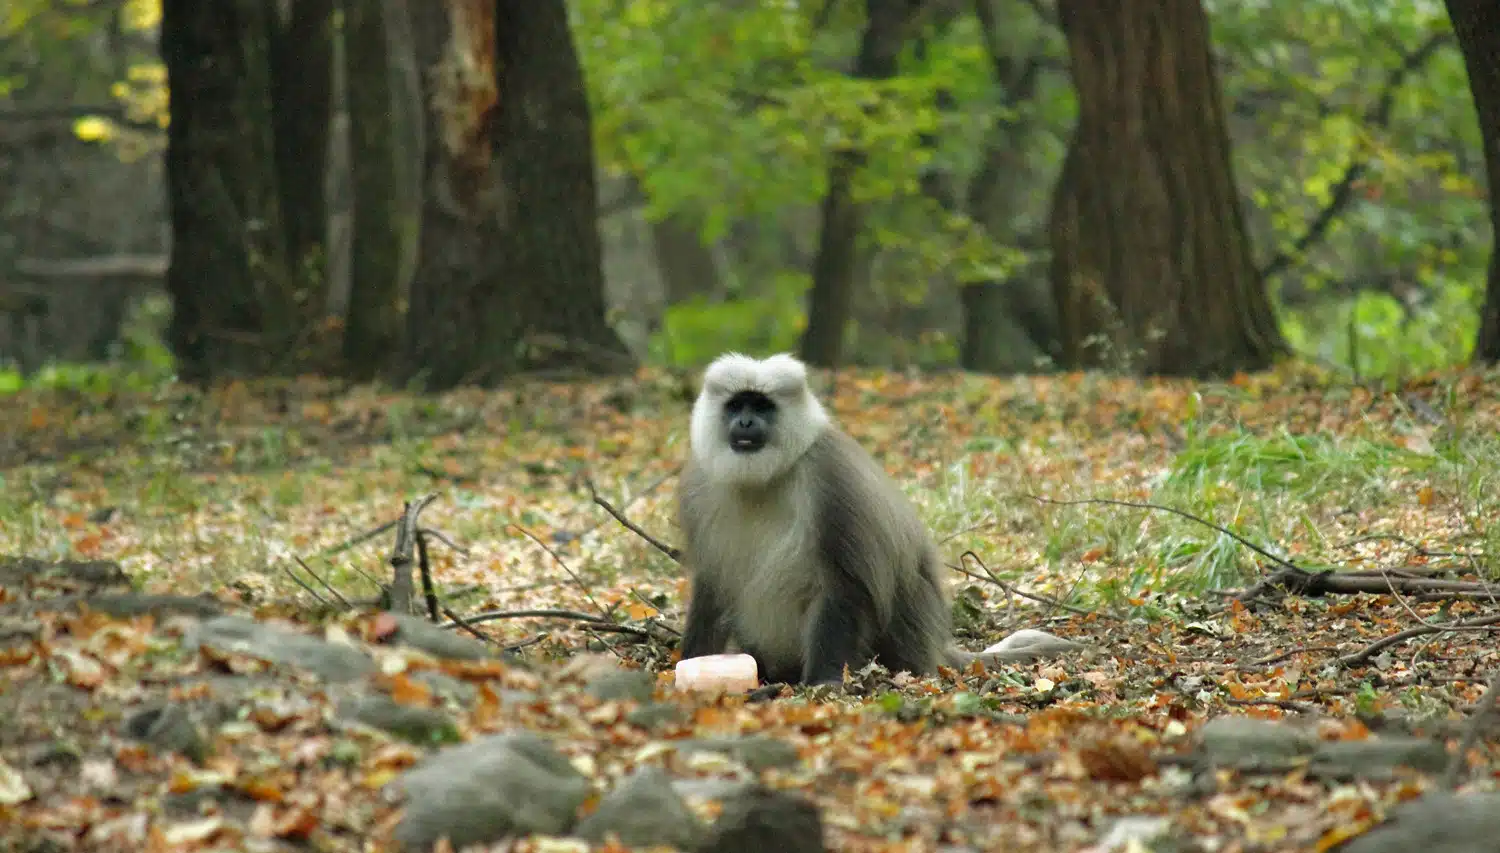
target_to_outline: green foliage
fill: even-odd
[[[902,56],[898,76],[881,82],[848,76],[864,24],[861,4],[696,4],[673,0],[579,0],[570,6],[592,98],[600,163],[605,174],[630,175],[642,190],[648,218],[677,213],[701,223],[704,240],[722,239],[735,226],[736,277],[758,283],[746,297],[719,304],[683,306],[666,320],[675,344],[658,341],[652,353],[677,363],[697,361],[699,345],[750,347],[791,336],[797,293],[784,293],[784,272],[806,272],[831,156],[847,149],[864,153],[854,192],[867,206],[866,246],[876,254],[854,344],[862,358],[884,361],[906,351],[929,363],[954,360],[953,346],[909,346],[894,321],[904,306],[930,303],[936,288],[1009,276],[1027,259],[1016,244],[1041,245],[1051,188],[1076,107],[1058,29],[1021,2],[996,3],[997,32],[986,36],[971,10],[935,17]],[[1339,206],[1326,232],[1270,282],[1288,337],[1298,351],[1378,376],[1427,369],[1466,359],[1489,245],[1478,129],[1462,63],[1442,4],[1363,4],[1340,0],[1271,0],[1259,4],[1208,2],[1238,181],[1245,195],[1253,241],[1263,263],[1290,252],[1327,206]],[[1025,148],[1008,157],[1006,213],[985,229],[971,218],[965,194],[990,139],[1013,128]],[[1035,58],[1041,69],[1033,98],[1009,104],[994,75],[990,47],[1021,64]],[[940,204],[932,189],[941,184],[952,203]]]
[[[600,165],[605,174],[631,175],[644,193],[648,218],[679,214],[701,222],[704,240],[721,239],[731,224],[754,224],[769,240],[784,241],[788,210],[816,211],[835,154],[857,150],[864,159],[854,178],[853,195],[869,208],[868,244],[882,255],[872,283],[884,304],[925,301],[934,278],[966,281],[1005,276],[1022,260],[1020,253],[977,226],[962,208],[940,208],[923,185],[925,175],[952,175],[960,193],[965,176],[974,169],[997,120],[1015,116],[1002,108],[978,22],[963,14],[932,28],[920,50],[909,44],[897,76],[886,80],[859,79],[848,75],[864,24],[860,4],[843,4],[837,9],[791,4],[691,4],[673,0],[581,0],[571,6],[579,50],[590,87]],[[678,306],[665,321],[673,344],[653,346],[653,353],[677,363],[695,362],[702,331],[715,352],[727,346],[754,348],[770,340],[795,341],[802,293],[784,290],[789,273],[805,277],[806,269],[777,246],[770,266],[742,271],[766,293],[722,304]],[[1034,16],[1017,3],[1007,38],[1030,38],[1040,26]],[[950,361],[955,348],[918,347]],[[877,348],[883,344],[873,327],[860,337]]]
[[[650,340],[650,356],[659,362],[679,366],[697,366],[705,364],[729,348],[741,348],[754,353],[793,350],[806,321],[802,295],[806,287],[806,278],[793,272],[776,277],[767,293],[716,303],[699,296],[668,308],[664,315],[661,329]]]
[[[28,389],[63,389],[92,393],[129,390],[142,391],[154,389],[169,379],[169,375],[160,371],[115,365],[75,364],[58,364],[46,366],[30,377],[24,377],[17,371],[9,369],[0,370],[0,397]]]
[[[1470,349],[1490,242],[1478,127],[1464,67],[1443,4],[1360,4],[1336,0],[1310,2],[1212,3],[1213,39],[1225,58],[1221,79],[1229,107],[1239,112],[1232,124],[1236,173],[1253,203],[1251,225],[1260,256],[1267,259],[1289,251],[1333,200],[1354,166],[1364,167],[1323,238],[1273,283],[1284,331],[1297,351],[1356,369],[1362,375],[1396,376],[1464,361]]]
[[[1483,281],[1467,285],[1445,281],[1436,282],[1430,297],[1432,303],[1414,311],[1386,293],[1366,292],[1344,299],[1330,300],[1303,310],[1282,312],[1282,328],[1294,349],[1332,363],[1349,366],[1358,376],[1400,378],[1437,370],[1466,360],[1477,332],[1478,318],[1476,310],[1483,293]]]

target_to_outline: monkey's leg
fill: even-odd
[[[858,666],[866,645],[867,628],[874,620],[873,608],[869,606],[868,595],[864,590],[851,587],[835,586],[824,593],[813,606],[806,634],[802,681],[807,684],[841,684],[844,665]]]
[[[682,659],[722,653],[727,647],[729,630],[720,593],[711,584],[694,581],[680,647]]]
[[[934,583],[920,581],[896,595],[891,621],[872,645],[878,662],[893,673],[903,671],[918,675],[931,674],[944,659],[944,650],[951,640],[951,617],[948,604],[940,588]],[[924,570],[920,577],[931,578],[931,573]]]

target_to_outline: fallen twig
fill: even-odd
[[[1288,700],[1267,698],[1257,698],[1253,699],[1227,699],[1226,704],[1233,706],[1249,707],[1256,706],[1269,706],[1299,713],[1309,714],[1318,712],[1318,708],[1310,704]]]
[[[375,538],[392,529],[400,523],[401,519],[394,519],[359,534],[339,544],[323,551],[317,555],[321,557],[327,557],[348,550]]]
[[[1026,495],[1039,502],[1057,505],[1088,505],[1092,504],[1109,505],[1168,512],[1215,530],[1227,536],[1283,568],[1305,573],[1307,572],[1288,560],[1273,553],[1240,535],[1220,525],[1187,512],[1170,506],[1144,502],[1137,502],[1106,498],[1094,498],[1067,500],[1054,499],[1032,494]]]
[[[293,581],[322,605],[326,607],[332,607],[332,603],[325,599],[308,584],[300,579],[287,565],[283,564],[282,569]]]
[[[1376,641],[1356,652],[1334,660],[1335,664],[1345,667],[1362,664],[1381,651],[1387,648],[1417,637],[1452,631],[1489,629],[1500,624],[1500,614],[1438,626],[1422,625],[1393,634]]]
[[[353,605],[332,586],[328,583],[317,573],[313,570],[304,562],[300,556],[292,555],[299,565],[343,605],[347,609],[352,609]]]
[[[447,627],[455,626],[463,629],[472,635],[487,643],[493,644],[497,644],[493,639],[474,628],[470,621],[459,616],[449,608],[443,606],[442,613],[452,620],[451,626],[443,626]]]
[[[582,580],[567,564],[555,550],[537,536],[521,526],[512,523],[507,526],[516,530],[537,544],[553,558],[579,587],[591,604],[607,617],[609,611],[595,600],[589,588]]]
[[[1118,619],[1113,615],[1099,613],[1063,603],[1062,601],[1040,594],[1027,592],[998,578],[972,550],[959,555],[961,563],[966,558],[972,559],[983,569],[984,575],[979,575],[960,567],[949,567],[976,580],[987,581],[996,585],[1009,594],[1051,607],[1087,617],[1098,616],[1109,619]]]
[[[424,526],[418,529],[421,534],[434,538],[446,545],[452,550],[463,556],[469,556],[469,550],[465,547],[458,544],[450,537],[440,530],[430,527]]]
[[[665,544],[629,520],[607,500],[600,495],[591,478],[588,478],[586,483],[594,503],[598,505],[611,515],[616,521],[675,561],[681,562],[682,554],[678,548]]]
[[[508,611],[490,611],[466,617],[464,621],[470,626],[489,621],[495,621],[514,618],[551,618],[582,622],[597,630],[612,633],[625,633],[649,638],[651,634],[648,630],[634,626],[617,623],[607,618],[578,611],[559,609],[528,609]],[[459,625],[447,624],[442,627],[453,628]]]

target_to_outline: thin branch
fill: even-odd
[[[652,635],[645,629],[610,621],[602,616],[597,616],[577,610],[544,610],[491,610],[468,617],[468,625],[477,625],[483,622],[495,622],[501,619],[566,619],[571,622],[584,622],[593,630],[616,634],[633,634],[638,637],[648,637]],[[452,628],[456,625],[444,625],[444,628]]]
[[[332,603],[325,599],[308,584],[300,579],[290,568],[288,565],[283,564],[282,569],[293,581],[325,607],[332,607]]]
[[[304,562],[300,556],[293,555],[296,562],[316,580],[331,594],[339,600],[346,608],[351,609],[353,607],[348,600],[341,595],[337,590],[325,581]]]
[[[555,550],[530,531],[518,525],[511,523],[506,526],[518,531],[538,545],[551,556],[580,588],[589,602],[599,610],[601,614],[607,615],[609,611],[598,603],[593,597],[590,589],[582,580],[567,564]],[[610,621],[606,618],[606,622]]]
[[[415,536],[419,567],[424,596],[428,609],[429,621],[437,622],[439,614],[439,605],[432,577],[427,537],[419,527]]]
[[[339,544],[319,553],[319,557],[327,557],[348,550],[377,537],[396,527],[402,521],[398,518],[361,533]]]
[[[673,560],[680,563],[682,559],[682,552],[678,548],[665,544],[629,520],[604,498],[600,495],[590,477],[585,481],[594,503],[598,505],[611,515],[619,523]]]
[[[1453,623],[1438,627],[1424,625],[1405,630],[1373,642],[1359,651],[1334,660],[1335,664],[1346,667],[1362,664],[1381,651],[1390,647],[1418,637],[1451,631],[1489,629],[1500,624],[1500,614]]]
[[[1009,594],[1057,609],[1061,609],[1084,617],[1099,616],[1110,619],[1118,618],[1108,614],[1098,613],[1066,604],[1059,600],[1040,594],[1027,592],[998,578],[975,552],[969,550],[960,555],[961,564],[965,558],[971,559],[980,566],[984,574],[980,576],[960,567],[952,567],[961,573],[978,580],[987,580],[996,585]]]
[[[1283,558],[1278,556],[1260,546],[1220,525],[1179,509],[1164,505],[1104,498],[1094,498],[1074,500],[1060,500],[1027,494],[1039,502],[1061,505],[1077,505],[1102,504],[1169,512],[1220,532],[1269,560],[1282,567],[1304,573],[1308,571]]]
[[[419,529],[419,533],[425,536],[429,536],[441,542],[457,553],[463,556],[469,556],[469,550],[465,547],[457,544],[451,537],[439,530],[434,528],[424,526]]]
[[[542,632],[526,640],[503,646],[502,649],[508,652],[514,652],[539,643],[548,638],[550,634]]]
[[[585,623],[594,630],[615,633],[623,633],[650,638],[649,631],[635,626],[623,625],[597,615],[565,609],[527,609],[529,610],[490,611],[466,617],[467,624],[472,626],[485,622],[516,618],[553,618]],[[442,626],[448,628],[457,627],[452,624]]]
[[[449,608],[445,606],[441,608],[443,614],[447,616],[452,621],[452,625],[463,629],[472,635],[485,642],[491,644],[496,644],[494,640],[476,629],[470,622],[459,616]]]

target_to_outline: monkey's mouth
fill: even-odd
[[[763,449],[766,443],[764,437],[758,436],[731,436],[729,443],[730,447],[734,452],[743,454],[748,453],[753,453]]]

